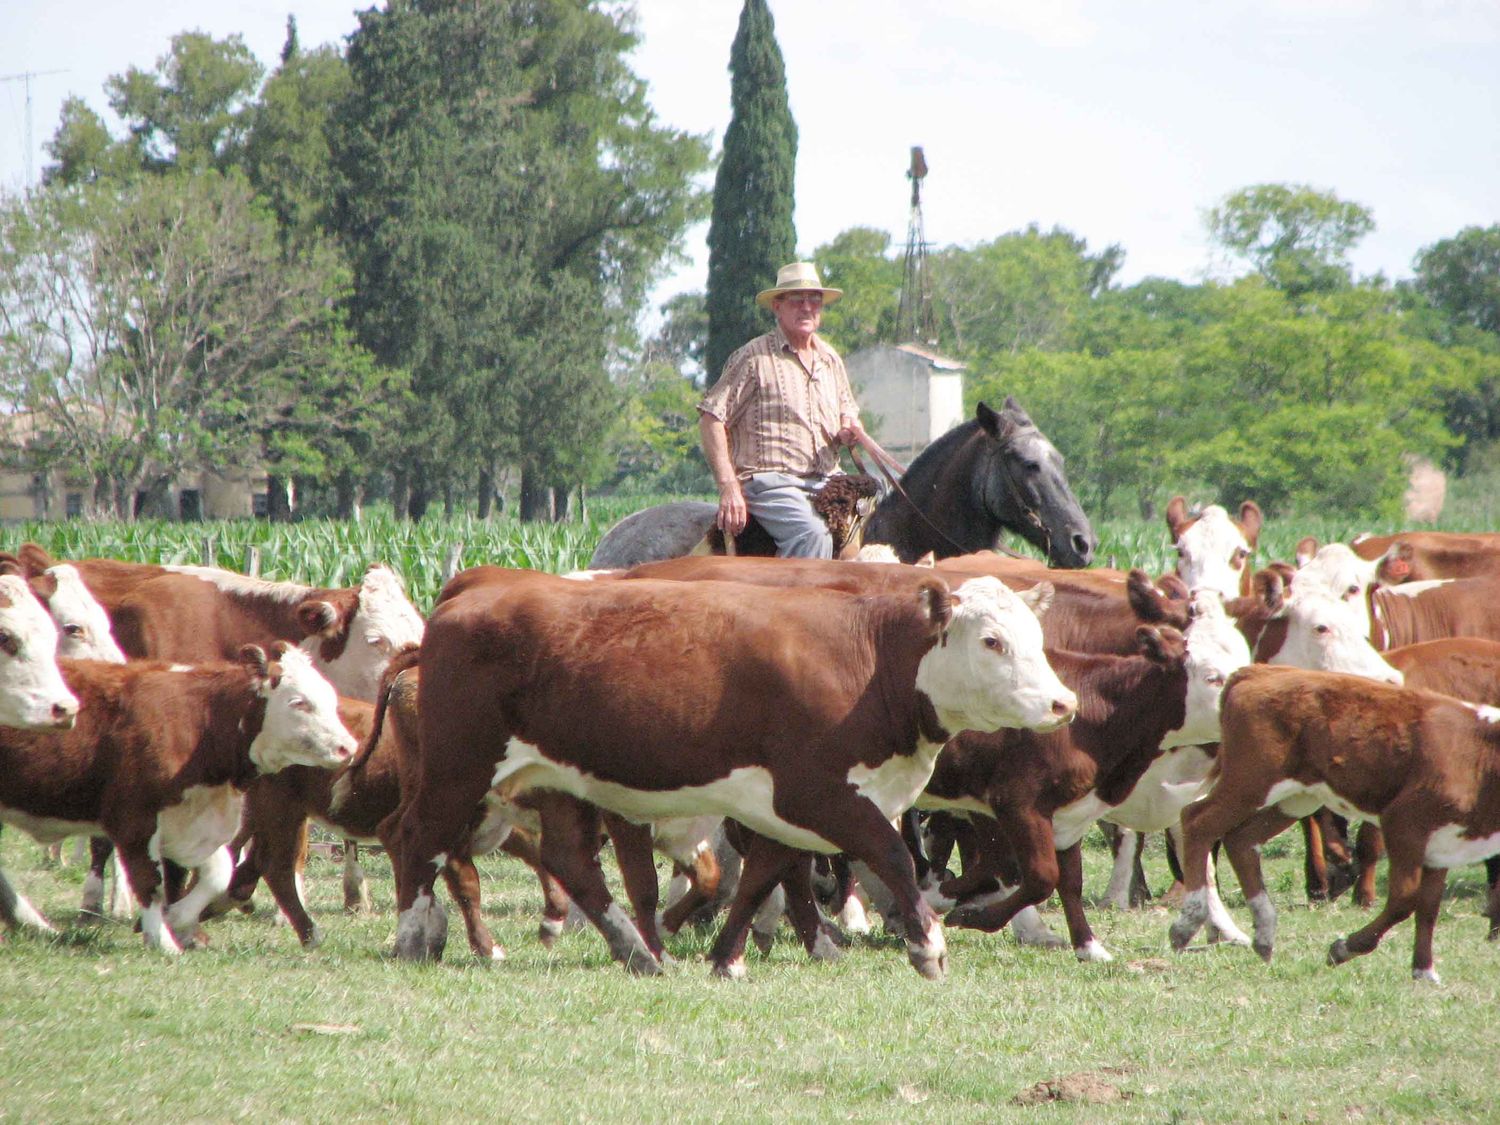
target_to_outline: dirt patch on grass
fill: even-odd
[[[1121,1068],[1104,1068],[1103,1070],[1081,1072],[1056,1079],[1039,1082],[1018,1094],[1012,1101],[1019,1105],[1034,1105],[1055,1102],[1096,1105],[1121,1103],[1129,1100],[1133,1095],[1115,1083],[1126,1074]]]

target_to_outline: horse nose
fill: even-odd
[[[1075,553],[1086,562],[1091,561],[1094,547],[1088,536],[1080,532],[1074,532],[1070,540]]]

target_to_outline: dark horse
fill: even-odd
[[[863,542],[889,544],[903,562],[912,562],[930,550],[938,559],[996,547],[1002,528],[1011,530],[1046,552],[1049,566],[1078,569],[1091,563],[1097,540],[1065,477],[1062,457],[1013,398],[1008,397],[999,412],[980,402],[974,418],[943,435],[918,456],[900,482],[903,490],[886,493],[866,525]],[[685,555],[700,543],[715,522],[716,504],[686,500],[644,509],[615,524],[601,540],[589,564],[595,569],[616,568]]]

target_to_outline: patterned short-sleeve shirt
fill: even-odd
[[[779,472],[802,476],[827,476],[837,466],[837,453],[829,441],[845,424],[859,418],[842,357],[815,335],[813,339],[815,354],[810,370],[805,367],[779,327],[749,342],[730,356],[720,378],[696,408],[724,423],[728,434],[731,459],[740,480],[758,472]]]

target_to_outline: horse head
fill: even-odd
[[[975,417],[988,439],[985,469],[973,478],[985,510],[996,522],[1015,531],[1047,553],[1049,565],[1062,568],[1081,568],[1090,564],[1098,541],[1066,478],[1062,456],[1011,395],[998,412],[981,402]]]

